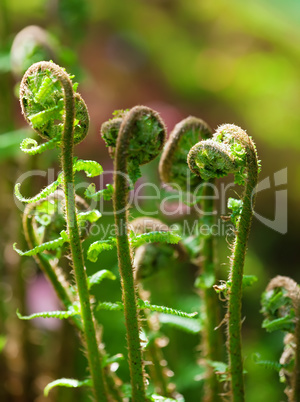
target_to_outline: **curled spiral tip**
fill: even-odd
[[[192,147],[188,155],[188,164],[191,171],[206,181],[218,177],[222,177],[227,175],[236,171],[237,167],[236,163],[233,157],[230,153],[228,147],[221,143],[219,143],[213,140],[207,140],[200,142],[193,147]]]
[[[188,180],[192,190],[199,185],[199,175],[191,177],[186,162],[188,153],[191,147],[201,140],[205,140],[211,138],[212,134],[211,128],[202,120],[193,116],[189,116],[177,124],[171,133],[162,154],[159,166],[159,173],[162,181],[169,184],[174,187],[181,186],[181,188],[185,188]]]
[[[166,135],[166,128],[159,114],[150,108],[143,106],[137,106],[128,111],[124,111],[120,117],[120,113],[114,118],[104,123],[101,128],[101,134],[109,149],[110,154],[113,158],[118,142],[130,160],[134,160],[137,165],[145,164],[149,162],[157,156],[163,147]]]
[[[89,125],[89,117],[86,105],[80,95],[76,93],[74,89],[77,84],[72,84],[70,77],[65,70],[54,63],[42,61],[34,64],[28,69],[24,75],[20,85],[20,102],[23,115],[30,126],[43,138],[47,140],[55,139],[61,137],[63,132],[65,116],[67,107],[66,103],[74,102],[75,114],[73,119],[74,131],[74,144],[77,144],[83,140],[87,134]]]
[[[123,120],[120,116],[115,118],[111,119],[108,121],[103,123],[101,127],[100,133],[108,148],[111,158],[114,158],[115,149],[117,141],[118,134]]]
[[[217,128],[215,135],[214,133],[213,138],[213,139],[217,140],[225,144],[231,145],[238,142],[242,144],[242,145],[246,147],[250,146],[252,148],[256,148],[251,140],[251,139],[247,134],[245,130],[244,130],[238,126],[233,124],[223,124]]]

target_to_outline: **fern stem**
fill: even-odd
[[[231,379],[232,402],[240,402],[244,401],[244,386],[241,333],[241,316],[242,294],[242,287],[243,269],[247,247],[247,243],[250,231],[254,204],[254,191],[257,184],[258,174],[258,165],[256,153],[252,141],[249,139],[246,149],[247,165],[247,176],[243,199],[243,205],[238,226],[231,260],[230,275],[229,279],[232,283],[229,294],[228,309],[228,347],[230,367]]]
[[[94,323],[89,299],[89,295],[86,272],[84,264],[83,255],[77,219],[77,214],[75,202],[75,192],[73,166],[73,124],[75,112],[75,104],[72,85],[67,75],[60,73],[59,78],[64,89],[65,107],[65,114],[64,129],[62,139],[62,167],[64,175],[63,180],[63,185],[66,203],[66,218],[73,264],[81,308],[85,339],[87,348],[87,355],[92,378],[93,382],[94,394],[97,401],[107,401],[107,395],[106,386],[104,380],[104,371],[101,364],[101,356],[98,348]]]
[[[212,361],[222,361],[222,339],[220,331],[216,330],[220,321],[220,314],[218,302],[218,299],[212,286],[205,286],[203,293],[204,305],[205,312],[204,339],[203,343],[206,350],[206,358]],[[209,278],[215,278],[216,274],[215,259],[214,260],[215,248],[213,234],[211,233],[203,237],[202,258],[202,267],[203,275]],[[212,367],[207,367],[208,372],[207,379],[205,383],[205,401],[214,402],[220,401],[220,383],[214,373]],[[214,219],[213,212],[214,204],[213,200],[214,190],[210,183],[204,187],[202,206],[205,216],[205,223],[211,228],[214,223]]]
[[[139,327],[137,300],[137,290],[134,282],[133,267],[128,231],[128,213],[127,209],[128,191],[128,183],[125,175],[128,171],[127,160],[129,145],[133,126],[138,115],[144,110],[137,107],[131,110],[126,116],[121,126],[117,141],[115,153],[115,162],[114,185],[115,190],[113,198],[115,223],[117,232],[117,247],[118,257],[122,286],[122,294],[124,306],[124,312],[127,335],[128,353],[132,392],[132,401],[137,402],[146,401],[145,374],[139,335],[140,325]]]
[[[228,333],[228,350],[231,381],[231,394],[233,402],[244,402],[244,389],[243,366],[241,346],[241,314],[243,270],[248,239],[251,225],[259,167],[255,146],[251,139],[240,127],[228,124],[219,127],[212,139],[200,142],[193,147],[189,153],[188,158],[188,163],[191,170],[205,180],[225,176],[231,173],[235,173],[235,183],[245,185],[241,213],[237,221],[236,236],[233,251],[230,262],[230,267],[229,280],[231,284],[228,299],[227,325]]]

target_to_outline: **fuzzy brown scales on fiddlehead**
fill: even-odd
[[[193,146],[201,140],[210,138],[212,134],[212,130],[210,128],[203,120],[190,116],[177,124],[171,133],[165,147],[160,160],[159,169],[159,173],[162,181],[174,186],[178,185],[183,189],[185,189],[187,185],[187,180],[191,190],[192,192],[201,182],[198,176],[190,176],[190,172],[187,166],[186,161],[188,153]]]

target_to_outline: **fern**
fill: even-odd
[[[16,248],[16,243],[14,243],[13,247],[16,252],[21,256],[32,256],[36,255],[45,251],[55,250],[63,245],[64,243],[69,241],[69,239],[68,235],[65,231],[61,231],[61,237],[58,238],[52,241],[47,242],[37,246],[34,248],[25,252],[22,251]]]
[[[61,378],[54,381],[53,381],[46,386],[44,390],[44,396],[47,397],[50,391],[55,387],[60,386],[72,388],[76,388],[85,386],[90,387],[92,387],[92,380],[88,379],[81,381],[74,379]]]
[[[57,180],[52,183],[48,186],[46,187],[39,193],[35,196],[31,198],[26,198],[22,196],[20,192],[20,188],[21,184],[20,183],[16,183],[14,191],[15,191],[15,195],[18,200],[24,203],[34,203],[40,200],[45,198],[55,192],[55,191],[62,182],[62,178],[63,178],[62,174],[60,174],[57,179]]]
[[[138,308],[143,309],[148,309],[151,311],[161,312],[162,313],[174,315],[181,317],[192,318],[199,314],[197,313],[199,312],[189,313],[183,312],[183,311],[163,306],[159,306],[150,304],[148,301],[143,301],[145,300],[138,299]]]
[[[293,310],[292,310],[289,315],[275,319],[271,320],[269,319],[265,319],[262,324],[262,327],[266,329],[268,332],[272,332],[278,330],[290,332],[293,332],[295,327],[295,314]]]
[[[74,303],[67,311],[55,311],[45,312],[35,313],[28,316],[24,316],[19,313],[19,310],[15,311],[19,319],[24,320],[30,320],[36,318],[49,318],[66,319],[70,317],[72,317],[76,315],[80,315],[80,310],[78,304]]]
[[[83,171],[86,173],[87,177],[94,177],[102,174],[103,173],[103,169],[101,165],[98,162],[90,160],[77,160],[75,157],[73,160],[73,170],[74,172]]]
[[[97,221],[102,215],[99,211],[94,209],[94,210],[83,212],[78,213],[78,221],[87,221],[91,223],[93,223]]]
[[[181,236],[173,232],[169,231],[154,231],[152,232],[145,233],[137,235],[134,235],[133,231],[131,236],[130,241],[131,245],[136,248],[146,243],[163,243],[176,244],[181,240]]]
[[[99,310],[117,311],[124,311],[124,306],[122,302],[118,302],[114,303],[110,302],[100,302],[99,304],[98,302],[96,309]]]
[[[162,313],[158,315],[159,322],[162,324],[165,324],[180,330],[182,330],[188,333],[194,334],[198,334],[202,329],[203,326],[200,320],[192,318],[188,318],[179,316],[172,315],[164,313]]]
[[[115,246],[116,248],[116,239],[114,238],[110,238],[112,239],[106,240],[97,241],[91,244],[89,248],[87,253],[87,257],[90,261],[95,262],[96,262],[100,253],[105,250],[112,250]]]
[[[114,190],[112,185],[111,184],[107,184],[106,187],[108,188],[100,190],[97,192],[95,191],[95,187],[94,183],[93,183],[89,185],[85,191],[85,194],[86,198],[95,200],[96,201],[101,199],[102,198],[106,201],[108,201],[112,199]]]
[[[31,138],[26,138],[22,141],[20,145],[20,149],[25,153],[32,155],[40,154],[47,150],[49,150],[55,148],[59,142],[60,137],[56,137],[44,143],[39,145],[37,141]]]
[[[93,275],[89,277],[88,278],[88,287],[89,289],[93,286],[97,284],[101,283],[102,280],[106,278],[107,279],[115,280],[116,278],[116,277],[111,271],[105,270],[100,270]]]
[[[161,396],[156,394],[152,394],[150,400],[151,401],[160,402],[158,401],[169,402],[176,402],[176,400],[172,398]]]
[[[273,370],[277,372],[281,372],[279,371],[286,367],[288,366],[287,364],[283,364],[273,361],[264,360],[260,360],[260,355],[257,353],[253,355],[253,359],[255,363],[264,367],[264,368]]]

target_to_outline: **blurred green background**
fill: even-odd
[[[57,154],[53,151],[33,158],[23,154],[19,149],[20,140],[31,134],[23,120],[16,95],[21,75],[18,60],[26,41],[11,55],[11,47],[16,35],[28,25],[38,25],[47,31],[49,46],[46,55],[75,74],[79,89],[89,108],[92,125],[88,137],[76,150],[78,156],[100,162],[106,170],[111,170],[112,163],[99,133],[100,125],[109,118],[114,110],[129,108],[137,104],[144,104],[160,112],[170,132],[176,123],[190,114],[206,120],[213,129],[223,123],[233,123],[241,126],[254,138],[262,164],[261,180],[270,177],[270,188],[258,193],[256,212],[273,221],[275,214],[275,190],[287,190],[287,216],[285,216],[285,192],[278,209],[288,221],[286,233],[280,233],[254,219],[245,269],[247,274],[256,274],[260,280],[244,294],[244,350],[246,375],[246,393],[248,402],[279,401],[287,400],[277,374],[254,364],[252,354],[258,351],[263,359],[278,360],[282,347],[282,334],[267,334],[261,328],[260,295],[270,279],[277,274],[288,275],[300,283],[299,261],[300,143],[300,23],[300,2],[296,0],[254,0],[247,2],[229,0],[109,0],[0,0],[0,120],[1,206],[0,309],[0,401],[28,402],[86,400],[84,393],[71,390],[55,392],[46,400],[42,395],[42,388],[50,381],[59,377],[84,377],[85,363],[78,350],[78,341],[69,325],[43,327],[18,321],[15,314],[17,307],[26,312],[33,304],[38,312],[45,308],[41,300],[55,301],[49,290],[41,291],[45,285],[33,260],[18,257],[11,246],[16,241],[21,248],[26,249],[21,226],[21,212],[14,203],[13,186],[21,174],[33,169],[58,168]],[[165,350],[170,369],[175,373],[173,380],[188,402],[198,401],[202,386],[195,356],[198,351],[199,337],[166,328],[169,343]],[[152,301],[187,310],[200,307],[198,297],[193,289],[195,271],[189,266],[182,269],[176,267],[144,285],[149,288],[157,286]],[[98,316],[104,324],[104,341],[110,353],[126,352],[124,341],[125,331],[121,313],[102,313]],[[222,277],[226,278],[228,255],[226,239],[220,235],[218,239],[218,262],[222,270]],[[102,288],[99,297],[111,301],[120,300],[119,283],[114,283]],[[46,182],[34,177],[23,189],[33,196]],[[145,179],[159,184],[156,162],[143,170]],[[112,252],[101,256],[101,264],[116,271],[116,257]],[[274,173],[287,168],[287,181],[275,188]],[[119,369],[120,378],[129,380],[125,362]],[[182,216],[163,219],[169,223],[182,220]],[[90,264],[87,269],[93,273],[100,267]],[[146,203],[144,210],[154,208]],[[133,209],[132,217],[139,214]],[[104,218],[111,224],[112,218]]]

